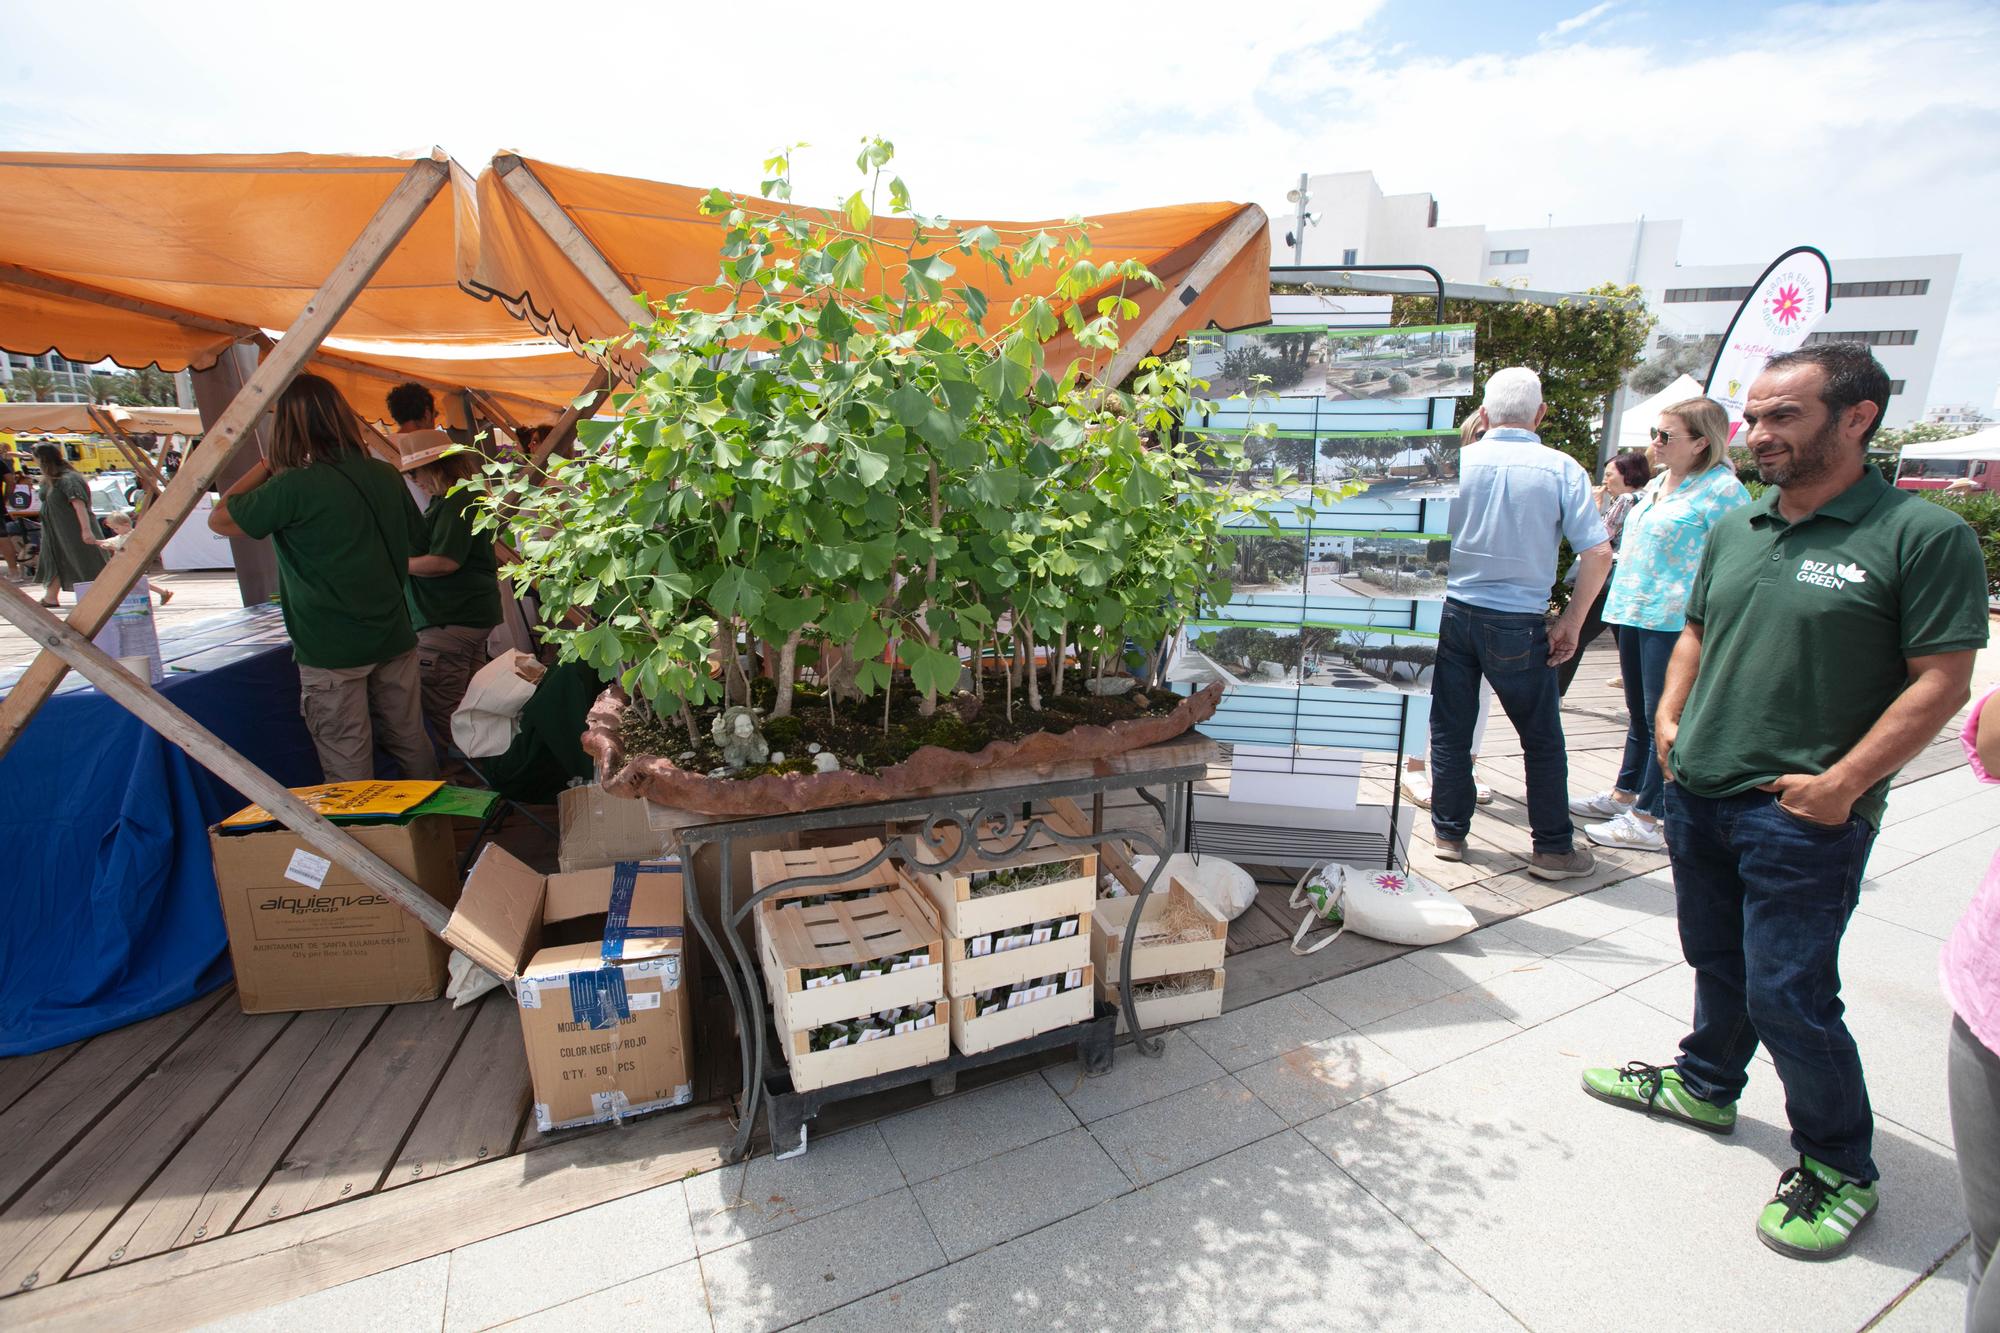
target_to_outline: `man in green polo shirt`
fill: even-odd
[[[450,719],[462,702],[473,674],[488,661],[487,640],[502,618],[493,538],[473,532],[473,491],[455,488],[477,474],[478,453],[457,450],[441,432],[431,432],[438,440],[403,457],[402,469],[430,499],[423,513],[425,540],[410,556],[408,591],[410,618],[417,632],[424,721],[440,745],[451,740]]]
[[[1837,961],[1893,774],[1932,741],[1968,698],[1974,653],[1987,642],[1985,566],[1972,530],[1952,512],[1889,485],[1864,457],[1890,396],[1888,375],[1864,345],[1832,342],[1773,357],[1748,390],[1742,436],[1770,490],[1717,523],[1687,604],[1687,625],[1674,651],[1654,728],[1667,784],[1666,827],[1684,956],[1697,975],[1693,1024],[1674,1065],[1585,1070],[1584,1087],[1593,1097],[1719,1133],[1730,1132],[1755,1048],[1766,1046],[1783,1084],[1800,1166],[1787,1170],[1756,1224],[1760,1239],[1784,1255],[1818,1260],[1839,1254],[1878,1207],[1870,1107],[1857,1048],[1842,1019]]]

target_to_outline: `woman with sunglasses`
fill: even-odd
[[[1619,555],[1602,618],[1615,629],[1629,721],[1621,771],[1615,789],[1570,802],[1573,814],[1606,817],[1608,822],[1586,828],[1586,836],[1600,846],[1664,851],[1662,777],[1652,737],[1652,721],[1663,689],[1667,665],[1685,623],[1684,606],[1713,526],[1727,513],[1750,502],[1728,459],[1729,421],[1725,409],[1706,397],[1685,400],[1664,409],[1650,436],[1659,469],[1625,518]]]

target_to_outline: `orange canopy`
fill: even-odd
[[[236,341],[283,332],[411,167],[410,159],[296,154],[155,156],[0,153],[0,345],[32,355],[52,350],[75,362],[199,369]],[[376,416],[387,388],[401,377],[486,391],[523,422],[547,421],[569,404],[590,374],[557,345],[528,336],[504,308],[459,289],[457,272],[473,263],[479,240],[472,177],[452,163],[450,185],[439,193],[337,325],[326,363],[312,367],[343,382],[355,407]]]
[[[613,338],[627,330],[637,311],[592,279],[588,268],[599,257],[627,290],[656,297],[714,283],[718,276],[721,221],[699,212],[707,190],[574,169],[503,154],[479,180],[480,245],[475,268],[461,275],[465,286],[491,295],[538,330],[582,350],[585,340]],[[1142,319],[1159,305],[1229,226],[1255,205],[1206,203],[1178,205],[1087,218],[1095,263],[1140,259],[1166,284],[1166,292],[1147,287],[1129,294],[1140,304]],[[1177,316],[1153,350],[1163,350],[1184,330],[1215,324],[1230,328],[1263,323],[1269,319],[1267,256],[1263,244],[1246,244]],[[981,287],[999,311],[1017,295],[1050,295],[1057,275],[1046,267],[1008,284],[996,270],[971,256],[953,256],[957,283]],[[984,222],[1011,244],[1066,224],[1052,221]],[[534,213],[537,198],[549,199],[578,229],[575,236],[554,235]],[[909,221],[879,217],[879,233],[907,241]],[[1061,361],[1066,344],[1050,347],[1051,361]],[[957,221],[959,229],[982,225],[977,221]]]

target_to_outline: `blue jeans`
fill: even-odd
[[[1872,1182],[1872,1114],[1856,1045],[1844,1024],[1837,962],[1841,940],[1854,908],[1876,830],[1858,816],[1837,827],[1808,824],[1778,807],[1775,795],[1757,790],[1720,800],[1701,797],[1670,783],[1665,787],[1666,839],[1671,857],[1683,954],[1697,976],[1693,1028],[1682,1042],[1677,1068],[1691,1093],[1719,1105],[1734,1104],[1746,1084],[1750,1060],[1760,1041],[1769,1050],[1783,1086],[1794,1149],[1852,1177]]]
[[[1549,665],[1546,619],[1542,614],[1491,611],[1448,599],[1443,606],[1437,659],[1433,679],[1431,725],[1432,819],[1437,837],[1463,842],[1476,806],[1469,744],[1479,706],[1479,682],[1483,675],[1521,737],[1534,851],[1567,855],[1573,848],[1574,827],[1567,806],[1567,761],[1556,673]]]
[[[1617,789],[1635,794],[1635,809],[1656,819],[1663,814],[1661,774],[1653,741],[1653,721],[1663,689],[1667,666],[1681,633],[1619,626],[1617,639],[1620,667],[1629,721]]]

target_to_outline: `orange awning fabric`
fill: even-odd
[[[51,351],[85,365],[108,359],[126,367],[203,368],[232,343],[286,330],[412,165],[411,158],[295,154],[161,156],[0,153],[0,346],[30,355]],[[366,345],[337,355],[357,367],[491,392],[518,418],[551,419],[579,392],[589,373],[545,340],[531,338],[502,307],[461,290],[457,276],[478,254],[476,186],[470,175],[451,163],[450,179],[335,328],[335,338]],[[373,413],[384,390],[370,387],[354,405]]]
[[[204,431],[199,412],[190,409],[144,406],[102,405],[93,410],[104,418],[101,422],[89,405],[70,403],[0,402],[0,431],[102,434],[105,421],[128,433],[199,435]]]
[[[504,154],[479,178],[479,253],[475,269],[461,275],[464,286],[487,294],[539,331],[582,351],[585,341],[615,338],[626,331],[638,311],[622,307],[580,272],[562,245],[531,213],[508,177],[520,172],[541,185],[631,290],[654,298],[714,283],[718,275],[721,220],[700,214],[703,189],[585,171]],[[1202,202],[1090,217],[1093,262],[1141,259],[1171,290],[1225,230],[1253,205]],[[1234,327],[1264,323],[1269,319],[1268,257],[1261,244],[1245,248],[1175,319],[1153,350],[1164,351],[1182,331],[1212,324]],[[996,269],[970,255],[954,256],[951,284],[981,287],[999,317],[1015,296],[1051,294],[1056,274],[1047,267],[1008,284]],[[1011,244],[1066,223],[983,221]],[[1168,295],[1143,286],[1128,292],[1148,314]],[[909,222],[884,217],[876,224],[882,234],[907,239]],[[1051,364],[1064,364],[1075,352],[1065,335],[1049,348]],[[955,220],[958,229],[982,225],[980,220]]]

